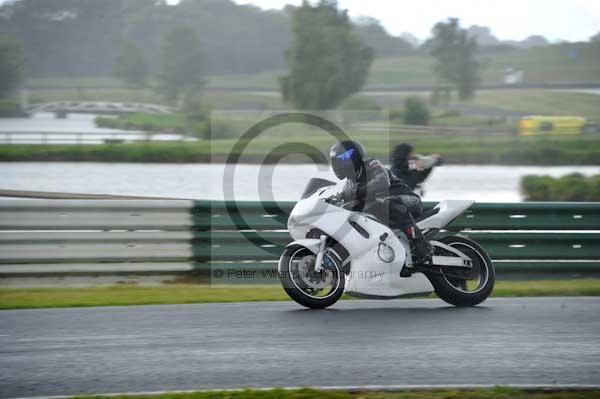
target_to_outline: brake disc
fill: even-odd
[[[328,286],[331,280],[332,271],[325,269],[318,273],[314,273],[314,269],[316,257],[315,255],[309,255],[302,258],[299,262],[298,269],[301,281],[309,287],[313,289],[322,289]]]

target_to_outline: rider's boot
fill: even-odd
[[[395,202],[391,202],[388,197],[388,205],[392,219],[392,224],[406,235],[409,241],[412,258],[412,264],[417,265],[425,262],[431,259],[433,251],[432,247],[425,238],[416,223],[412,215],[403,204]]]
[[[419,228],[414,223],[408,228],[407,235],[409,238],[410,242],[413,265],[416,265],[424,263],[430,260],[433,253],[433,248],[425,238]]]

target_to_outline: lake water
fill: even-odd
[[[0,189],[123,195],[153,196],[175,198],[224,199],[225,164],[141,164],[119,163],[27,163],[0,163]],[[600,174],[600,166],[563,167],[499,166],[452,166],[438,167],[426,183],[424,200],[435,201],[446,199],[471,199],[481,202],[520,202],[519,181],[522,176],[530,174],[545,174],[553,176],[560,176],[577,171],[586,175]],[[334,176],[325,165],[302,164],[269,166],[243,164],[237,166],[233,174],[234,197],[239,200],[267,200],[290,201],[297,200],[310,177],[318,177],[335,180]]]
[[[325,165],[302,164],[269,166],[242,164],[234,170],[233,195],[224,195],[224,178],[226,169],[224,164],[139,164],[117,163],[0,163],[0,189],[123,195],[153,196],[173,198],[237,199],[242,200],[274,199],[280,201],[297,200],[310,177],[318,177],[335,180],[334,176]],[[482,202],[509,202],[520,201],[519,182],[521,177],[528,174],[544,174],[559,176],[575,172],[586,174],[599,174],[599,166],[578,167],[483,166],[469,165],[465,166],[444,166],[436,169],[426,184],[424,200],[434,201],[445,199],[471,199]],[[12,142],[17,142],[21,139],[40,140],[40,135],[29,137],[28,132],[42,132],[54,139],[60,138],[72,142],[76,141],[79,134],[99,142],[107,138],[138,139],[143,137],[143,133],[98,128],[93,124],[94,115],[70,114],[67,119],[55,119],[53,114],[37,114],[32,118],[16,118],[0,119],[0,143],[3,139],[3,132],[13,132]],[[153,139],[179,139],[177,135],[156,135]]]

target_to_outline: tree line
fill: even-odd
[[[284,52],[291,42],[290,21],[296,7],[289,6],[280,11],[262,9],[247,5],[238,5],[230,0],[182,0],[176,5],[169,5],[163,0],[20,0],[7,3],[0,7],[0,34],[12,35],[22,42],[27,60],[25,75],[32,77],[74,76],[79,77],[110,76],[115,68],[115,61],[121,54],[134,52],[143,59],[149,74],[160,73],[162,45],[167,34],[180,27],[186,27],[193,30],[205,55],[205,70],[211,74],[252,73],[285,67]],[[400,38],[389,35],[376,20],[364,20],[353,27],[359,36],[382,56],[398,56],[416,51],[413,47]]]
[[[419,51],[428,53],[433,57],[438,89],[434,94],[444,96],[455,90],[462,101],[472,98],[479,84],[482,65],[479,58],[480,46],[472,30],[462,28],[458,20],[453,18],[437,23],[432,29],[432,37],[417,49],[400,38],[389,35],[376,19],[366,18],[353,22],[345,10],[339,10],[336,0],[321,0],[314,5],[305,1],[298,7],[287,6],[283,11],[265,11],[256,7],[238,5],[229,0],[182,0],[175,7],[161,0],[16,0],[0,6],[0,98],[9,96],[18,87],[24,76],[117,76],[131,86],[145,87],[152,76],[153,86],[164,95],[166,100],[196,113],[195,119],[201,119],[202,100],[201,95],[206,76],[217,73],[248,73],[279,68],[286,70],[279,82],[283,99],[299,109],[328,109],[337,107],[348,97],[362,89],[375,56],[401,56]]]
[[[196,29],[203,21],[214,26],[222,25],[223,19],[202,19],[217,9],[227,15],[249,15],[273,18],[286,14],[292,29],[289,48],[279,50],[288,72],[279,79],[283,100],[300,109],[328,109],[337,107],[344,99],[361,90],[366,81],[371,64],[378,49],[374,37],[387,35],[386,48],[402,53],[411,51],[408,45],[395,43],[376,21],[362,21],[357,28],[345,10],[339,10],[336,1],[322,0],[313,6],[305,0],[300,7],[287,7],[284,13],[267,12],[221,0],[182,0],[177,7],[169,6],[161,0],[21,0],[2,6],[2,19],[13,24],[9,29],[4,25],[0,49],[3,55],[0,65],[0,97],[5,97],[17,88],[25,73],[30,76],[49,72],[58,76],[78,76],[76,68],[86,67],[86,73],[100,75],[105,67],[132,86],[144,86],[151,74],[155,76],[156,88],[163,93],[167,101],[199,113],[202,106],[201,94],[206,75],[212,72],[220,53],[240,57],[237,48],[212,52]],[[434,25],[432,37],[424,46],[437,61],[435,67],[440,83],[455,86],[461,99],[471,98],[479,81],[479,64],[476,57],[477,44],[459,25],[458,20],[451,19]],[[253,24],[243,19],[244,24],[218,29],[223,35],[213,40],[225,44],[230,38],[230,32],[244,33],[244,28]],[[255,42],[248,50],[263,63],[266,58],[273,58],[264,47]],[[260,69],[259,61],[252,65],[246,64],[245,71]],[[147,60],[149,50],[158,52],[150,64]],[[267,32],[273,26],[259,28]],[[12,32],[14,39],[5,34]]]

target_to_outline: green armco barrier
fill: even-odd
[[[464,234],[476,240],[490,253],[498,271],[600,272],[600,203],[477,203],[448,226],[448,232]],[[195,250],[198,259],[218,263],[222,261],[275,261],[287,243],[291,240],[286,230],[286,224],[289,212],[295,204],[291,202],[244,202],[200,201],[194,208],[194,217],[197,229],[210,233],[211,243],[202,242]],[[260,263],[243,265],[243,267],[266,267]],[[437,203],[424,203],[424,209],[432,208]],[[240,226],[253,232],[239,232]]]
[[[213,267],[273,269],[283,249],[291,240],[286,228],[289,211],[295,206],[293,202],[242,202],[163,200],[0,200],[0,275],[79,272],[112,273],[120,271],[159,272],[209,270]],[[558,273],[600,272],[600,203],[477,203],[448,226],[448,234],[458,233],[472,237],[490,253],[498,271]],[[433,207],[435,203],[426,203],[425,208]]]
[[[466,212],[454,221],[447,229],[452,230],[462,230],[466,229],[479,230],[593,230],[600,229],[600,203],[476,203]],[[193,210],[197,228],[206,230],[217,229],[227,229],[243,221],[254,229],[285,229],[289,211],[293,208],[294,203],[287,202],[279,203],[270,202],[266,203],[256,202],[214,202],[198,201]],[[436,203],[425,203],[424,208],[432,208]]]

